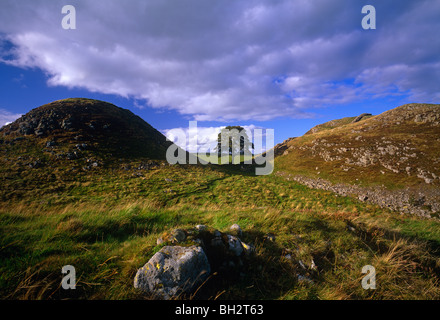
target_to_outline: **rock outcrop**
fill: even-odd
[[[169,299],[182,293],[190,292],[204,281],[209,276],[211,269],[206,255],[203,249],[199,246],[184,247],[180,246],[165,246],[158,252],[141,268],[137,272],[134,281],[134,287],[151,294],[156,297],[165,299]]]
[[[432,189],[417,189],[389,190],[383,187],[362,187],[357,185],[345,184],[340,183],[336,184],[321,178],[316,179],[299,175],[295,175],[280,171],[275,174],[285,178],[288,180],[292,180],[305,185],[311,188],[331,191],[341,196],[354,196],[359,200],[365,202],[369,202],[394,211],[411,214],[427,218],[439,218],[438,213],[440,210],[440,190]]]
[[[230,227],[231,235],[203,225],[198,225],[194,228],[186,229],[175,229],[170,232],[164,232],[157,240],[157,244],[167,245],[157,253],[141,268],[137,272],[134,282],[135,287],[158,298],[169,299],[183,293],[190,293],[209,277],[211,273],[216,272],[226,277],[237,276],[255,252],[254,246],[243,242],[238,236],[243,233],[238,223]]]
[[[372,116],[372,114],[368,113],[362,113],[353,120],[352,123],[355,123],[360,121],[366,117]]]
[[[276,157],[284,154],[284,152],[289,148],[288,143],[294,139],[296,139],[293,137],[288,139],[287,139],[283,141],[284,142],[278,144],[274,146],[274,156]]]
[[[81,158],[79,151],[88,151],[95,153],[131,158],[136,157],[143,157],[164,161],[167,149],[172,143],[165,136],[142,119],[126,109],[120,108],[110,103],[98,100],[79,98],[72,98],[55,101],[33,109],[15,121],[0,128],[0,136],[18,137],[35,138],[38,143],[50,153],[69,149],[70,155],[67,159],[73,160]]]
[[[440,105],[430,104],[407,104],[374,116],[362,114],[355,118],[345,118],[331,121],[315,127],[302,137],[298,137],[283,146],[283,152],[275,159],[275,166],[279,171],[292,173],[298,181],[318,188],[337,189],[340,194],[350,193],[373,202],[400,212],[410,212],[425,216],[439,216],[440,159],[438,150],[440,150]],[[424,203],[418,206],[414,205],[421,198],[425,199]],[[338,188],[335,183],[331,184],[327,181],[340,182]],[[329,180],[324,182],[320,177]],[[369,188],[364,186],[376,186]]]

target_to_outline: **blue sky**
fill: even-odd
[[[103,100],[130,110],[164,133],[174,128],[187,128],[189,120],[198,120],[198,127],[205,127],[206,140],[215,138],[215,130],[225,125],[241,125],[250,128],[274,128],[275,143],[303,134],[313,126],[337,118],[358,115],[365,112],[377,114],[406,103],[415,102],[440,103],[440,0],[414,1],[384,0],[380,1],[318,0],[309,1],[277,0],[234,1],[224,0],[183,0],[178,2],[169,0],[129,1],[116,0],[100,1],[83,0],[61,1],[17,1],[3,0],[0,15],[0,125],[15,120],[19,115],[48,102],[70,97],[83,97]],[[376,30],[365,30],[361,28],[362,6],[371,3],[376,9]],[[66,4],[73,4],[76,10],[76,30],[64,30],[60,24],[64,16],[60,9]]]

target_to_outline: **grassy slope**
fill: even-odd
[[[356,118],[357,117],[346,117],[344,118],[332,120],[322,124],[320,124],[314,127],[307,132],[306,135],[309,134],[316,133],[321,131],[328,130],[345,125],[352,123]],[[361,119],[362,121],[371,117],[372,116],[365,116]]]
[[[247,175],[225,168],[186,166],[166,166],[151,170],[96,169],[85,176],[71,175],[60,170],[55,189],[50,184],[38,186],[38,173],[26,182],[30,189],[39,189],[37,198],[31,190],[17,198],[3,202],[0,208],[1,229],[0,250],[2,261],[0,268],[0,292],[2,298],[26,299],[51,298],[132,299],[144,298],[132,286],[135,273],[160,247],[156,245],[156,239],[162,232],[176,227],[183,228],[204,223],[224,231],[233,223],[239,223],[244,231],[243,240],[254,244],[257,249],[257,255],[244,277],[233,281],[212,278],[195,298],[247,299],[389,299],[440,298],[438,282],[439,259],[436,251],[440,243],[440,236],[437,222],[396,215],[349,198],[337,197],[328,192],[310,189],[275,176],[257,176]],[[77,290],[67,291],[60,289],[62,265],[73,264],[77,269]],[[378,290],[364,291],[359,284],[363,276],[360,269],[367,264],[375,265],[377,272]],[[298,264],[300,259],[308,269],[313,259],[319,270],[305,270]],[[274,243],[265,240],[264,236],[268,231],[278,236]],[[298,280],[298,274],[311,279],[313,283]],[[293,260],[284,258],[289,253]]]
[[[438,118],[440,114],[440,105],[416,105],[417,109],[410,109],[411,105],[406,105],[356,123],[345,123],[332,129],[320,130],[313,134],[309,134],[292,140],[288,144],[290,148],[287,154],[277,158],[277,169],[293,173],[314,177],[320,177],[335,182],[369,185],[383,185],[391,189],[397,189],[411,186],[438,187],[440,183],[439,179],[435,179],[431,185],[426,185],[423,179],[417,176],[421,174],[419,169],[423,171],[422,175],[432,178],[431,174],[440,175],[440,126],[431,122],[417,121],[417,114]]]
[[[153,166],[150,170],[142,169],[147,159],[112,161],[104,157],[99,159],[99,166],[86,170],[82,169],[93,155],[86,152],[83,159],[70,161],[53,159],[31,136],[22,141],[5,146],[0,157],[0,298],[16,299],[80,298],[85,299],[131,299],[146,298],[133,288],[133,279],[136,272],[160,247],[155,244],[162,232],[178,227],[183,228],[205,223],[223,231],[236,222],[244,229],[243,241],[256,245],[257,255],[243,277],[233,280],[213,278],[193,298],[253,299],[440,299],[439,275],[440,263],[440,230],[438,222],[392,213],[375,206],[320,190],[313,190],[275,175],[257,176],[228,167],[194,166]],[[77,291],[61,290],[61,267],[68,264],[75,265],[77,274]],[[363,275],[360,270],[367,264],[375,266],[377,273],[377,290],[364,291],[360,284]],[[315,163],[287,157],[277,158],[277,169],[288,159],[295,161],[295,170],[307,172]],[[300,138],[305,143],[309,142],[328,133],[322,132]],[[264,235],[269,232],[276,234],[276,242],[266,241]],[[343,127],[325,131],[347,134]],[[28,166],[39,158],[42,164],[32,169]],[[317,270],[311,269],[312,261],[318,266]]]

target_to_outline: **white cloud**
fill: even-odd
[[[0,32],[15,46],[8,52],[0,51],[0,58],[5,63],[21,67],[38,67],[48,74],[48,85],[85,88],[91,91],[132,97],[148,107],[173,109],[196,120],[267,120],[279,117],[307,117],[312,108],[348,103],[372,97],[400,94],[430,102],[439,99],[440,39],[433,30],[440,30],[439,1],[399,1],[398,7],[394,2],[371,0],[369,4],[375,5],[377,13],[377,30],[361,30],[361,5],[355,1],[333,0],[298,1],[284,0],[257,0],[253,1],[197,0],[178,1],[172,0],[107,0],[105,4],[95,1],[23,1],[3,0],[0,15]],[[61,25],[61,9],[64,4],[74,4],[77,11],[77,30],[62,30]]]
[[[164,130],[162,132],[169,140],[174,142],[182,148],[190,152],[195,153],[199,151],[203,146],[203,150],[209,150],[213,151],[217,144],[218,135],[225,126],[213,127],[201,127],[197,126],[196,130],[190,132],[190,125],[186,128],[176,128]],[[252,125],[241,126],[245,129],[248,136],[251,141],[255,141],[255,139],[260,139],[262,144],[256,144],[254,153],[258,154],[265,151],[267,147],[271,148],[274,146],[266,146],[265,135],[266,137],[266,129]],[[259,149],[260,146],[263,149]],[[261,130],[254,130],[259,129]]]
[[[8,124],[11,123],[17,119],[22,116],[22,114],[18,114],[12,113],[6,110],[2,109],[0,109],[0,127]]]
[[[190,152],[196,153],[202,145],[210,145],[213,149],[216,145],[218,133],[225,127],[197,127],[197,134],[191,137],[189,133],[189,128],[175,128],[171,129],[163,130],[164,135],[170,140],[174,142],[184,149]],[[180,141],[176,138],[181,134],[185,135],[185,139]]]

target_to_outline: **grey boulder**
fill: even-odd
[[[184,247],[178,246],[165,246],[150,259],[143,267],[138,270],[134,280],[134,287],[151,294],[158,298],[169,299],[182,293],[186,293],[190,292],[199,286],[202,282],[206,280],[211,271],[207,257],[203,249],[199,246]]]

